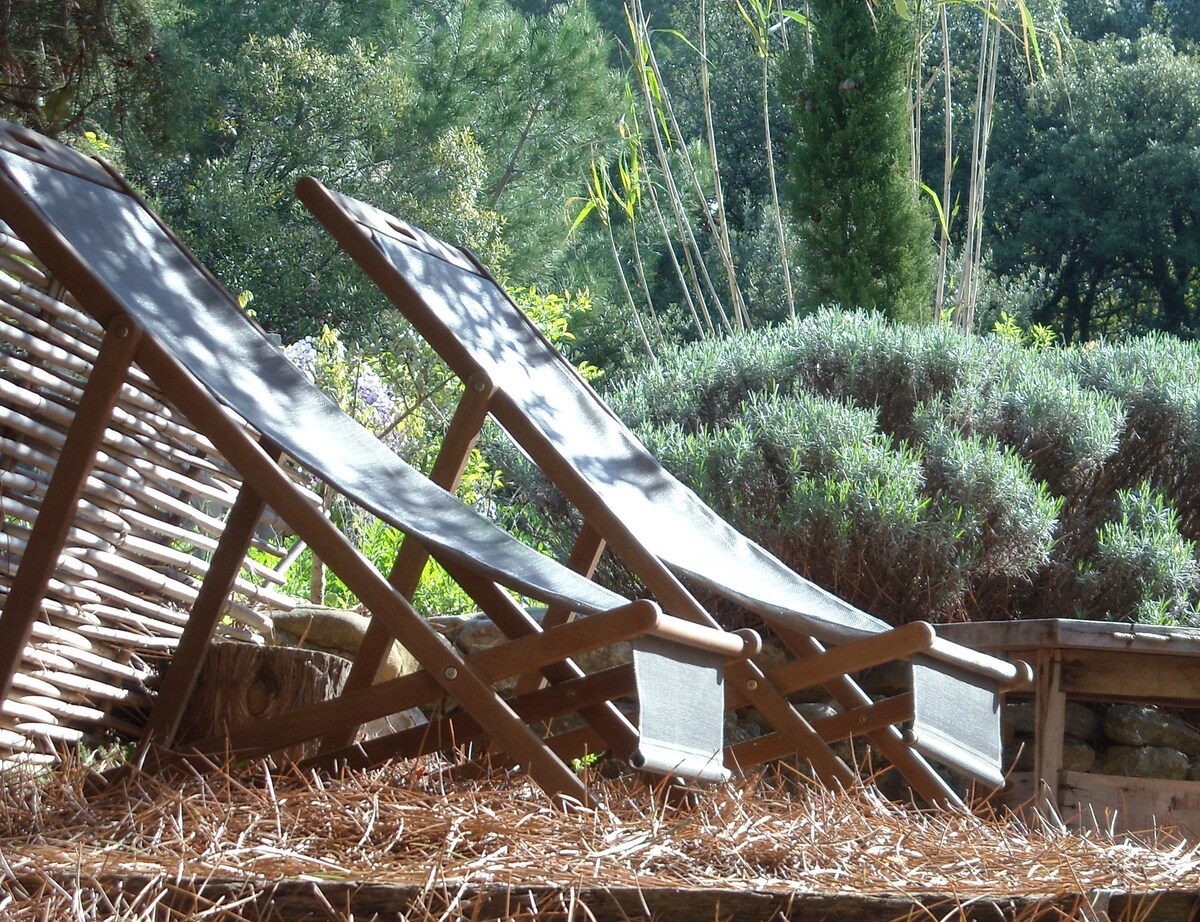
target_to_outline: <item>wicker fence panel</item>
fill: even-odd
[[[137,733],[137,717],[146,703],[151,658],[168,655],[176,645],[241,482],[236,473],[163,397],[136,367],[129,374],[92,473],[8,700],[0,707],[0,764],[11,759],[51,761],[68,745]],[[6,598],[98,348],[102,332],[51,279],[22,243],[0,226],[0,512],[0,603]],[[282,592],[284,556],[269,512],[255,542],[259,560],[248,558],[225,614],[229,634],[269,632],[269,611],[292,609],[298,601]]]

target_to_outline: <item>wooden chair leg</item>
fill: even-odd
[[[409,758],[479,741],[490,734],[468,714],[456,713],[436,720],[426,725],[409,728],[390,735],[359,743],[306,760],[302,765],[326,767],[332,764],[345,764],[357,768],[369,767],[395,757]],[[615,697],[634,693],[636,686],[632,665],[626,664],[595,675],[585,676],[557,686],[536,690],[516,697],[509,703],[526,723],[545,721],[563,714],[601,705]],[[602,739],[589,724],[583,729],[591,740]],[[548,747],[555,751],[554,740],[547,740]]]
[[[544,630],[505,593],[494,584],[460,571],[450,565],[448,569],[453,577],[463,586],[505,635],[510,638],[540,634]],[[609,746],[621,757],[628,757],[638,746],[638,732],[625,716],[610,701],[603,704],[581,708],[579,714],[607,741]],[[584,674],[572,661],[565,660],[541,667],[538,673],[546,678],[552,685],[579,678]]]
[[[828,786],[850,787],[857,781],[854,772],[830,750],[828,744],[779,692],[751,661],[730,664],[727,670],[727,682],[737,685],[738,689],[781,735],[790,741],[792,749],[803,758],[808,760],[819,779]]]
[[[486,418],[495,387],[481,375],[468,381],[430,474],[430,480],[450,493],[457,489]],[[371,618],[343,690],[352,691],[369,686],[374,682],[395,638],[379,618]],[[412,599],[429,557],[428,551],[419,543],[409,538],[405,538],[393,564],[388,580],[405,599]],[[323,739],[322,748],[337,749],[350,744],[358,730],[358,726],[347,726]]]
[[[265,507],[265,501],[248,485],[243,485],[229,515],[203,583],[195,600],[185,629],[167,670],[155,704],[143,732],[138,760],[151,742],[169,746],[173,741],[185,708],[196,682],[225,601],[229,597]],[[280,454],[277,448],[272,454],[277,459]]]
[[[866,733],[867,738],[879,748],[927,803],[938,806],[962,807],[962,800],[946,782],[938,775],[924,758],[905,743],[901,732],[896,726],[890,726]],[[821,683],[841,707],[848,710],[871,704],[869,696],[848,676],[844,674]],[[777,629],[782,640],[797,656],[819,656],[825,653],[824,647],[813,638],[783,629]]]
[[[848,710],[826,717],[816,719],[811,722],[813,729],[828,743],[834,743],[903,722],[911,716],[913,706],[911,692],[862,707]],[[744,769],[769,761],[784,758],[794,752],[791,743],[777,731],[730,746],[728,752],[730,761]]]
[[[251,437],[160,344],[144,339],[139,351],[139,362],[186,416],[201,425],[214,445],[297,534],[304,535],[312,550],[337,573],[374,616],[383,619],[393,636],[404,637],[406,646],[446,692],[474,715],[519,763],[527,766],[535,781],[552,797],[563,796],[581,799],[587,794],[581,782],[507,706],[460,655],[449,649],[437,633],[349,542]]]
[[[117,316],[108,325],[98,355],[68,431],[62,451],[11,586],[0,622],[0,702],[6,700],[30,637],[34,622],[66,541],[79,502],[129,367],[133,361],[141,341],[141,331],[129,317]]]
[[[808,760],[821,781],[830,786],[849,786],[855,782],[857,776],[831,749],[820,735],[752,661],[747,660],[729,664],[725,673],[727,696],[734,690],[745,697],[773,727],[789,741],[792,750]],[[651,592],[666,612],[701,624],[717,627],[716,622],[660,560],[642,546],[626,547],[628,558],[626,562],[646,583]]]
[[[607,543],[590,524],[585,522],[565,563],[568,568],[590,578],[594,571]],[[545,630],[565,623],[572,613],[563,605],[551,605],[546,612],[542,623]],[[521,694],[538,688],[544,681],[543,676],[537,673],[527,673],[518,680],[516,693]]]

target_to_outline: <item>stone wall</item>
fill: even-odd
[[[1099,705],[1067,702],[1063,770],[1122,776],[1179,780],[1200,780],[1200,730],[1184,715],[1148,706],[1123,704]],[[1021,701],[1007,704],[1005,720],[1007,758],[1018,771],[1032,770],[1033,764],[1034,704]]]

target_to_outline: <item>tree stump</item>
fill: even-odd
[[[341,657],[316,650],[235,642],[216,642],[210,647],[193,693],[183,716],[178,737],[181,743],[225,734],[229,729],[327,700],[339,694],[350,672],[352,662]],[[277,756],[297,761],[315,753],[319,740],[289,748]]]

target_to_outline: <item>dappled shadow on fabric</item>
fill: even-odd
[[[415,245],[376,213],[356,208],[356,218],[369,217],[373,239],[424,308],[409,316],[427,338],[445,341],[444,335],[430,337],[432,323],[449,333],[499,390],[502,402],[496,416],[526,450],[519,427],[532,426],[645,548],[681,574],[767,618],[781,620],[807,633],[835,641],[886,631],[889,626],[846,603],[795,573],[758,545],[741,535],[659,464],[494,281],[454,259]]]
[[[586,611],[608,610],[625,600],[568,571],[516,540],[409,467],[319,390],[275,347],[212,279],[208,277],[141,204],[125,192],[5,151],[0,156],[9,172],[114,295],[121,307],[215,396],[310,471],[383,520],[420,539],[436,554],[546,603],[562,601]],[[95,298],[85,305],[102,324],[113,318],[102,315],[104,299]]]

